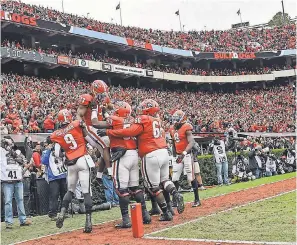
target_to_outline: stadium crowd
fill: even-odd
[[[256,67],[250,68],[246,67],[242,67],[235,69],[226,68],[216,69],[215,68],[205,69],[194,67],[183,67],[177,64],[176,65],[152,64],[148,64],[142,61],[133,62],[129,60],[112,57],[95,51],[91,53],[79,53],[81,52],[73,53],[70,49],[64,50],[58,47],[46,48],[38,47],[34,49],[25,46],[18,41],[11,41],[6,39],[2,41],[1,46],[6,47],[19,49],[26,50],[34,50],[40,53],[45,53],[55,55],[65,55],[73,58],[77,58],[89,60],[109,63],[127,66],[147,69],[164,72],[171,73],[186,75],[211,76],[228,76],[247,75],[251,75],[270,74],[274,71],[285,70],[296,68],[296,66],[284,65],[277,65],[261,67]]]
[[[33,16],[40,19],[59,22],[67,25],[85,28],[96,31],[133,39],[142,46],[146,43],[156,44],[173,48],[207,52],[229,51],[246,52],[255,52],[263,50],[275,50],[294,49],[296,45],[296,24],[288,24],[284,26],[263,28],[251,28],[224,30],[197,31],[181,32],[146,29],[101,22],[97,20],[85,17],[58,11],[53,9],[40,6],[26,4],[19,1],[7,1],[1,4],[4,11],[10,11],[29,16]]]
[[[180,108],[186,112],[196,132],[224,132],[231,122],[237,131],[264,132],[291,132],[295,131],[294,120],[295,105],[294,98],[294,88],[290,85],[285,86],[277,86],[264,89],[250,89],[235,91],[231,93],[215,92],[206,92],[202,91],[192,92],[181,90],[161,90],[130,87],[126,88],[110,86],[110,95],[116,100],[123,100],[128,102],[134,107],[142,100],[146,98],[151,98],[155,100],[160,104],[163,117],[166,123],[172,110]],[[15,74],[2,74],[1,107],[1,133],[48,132],[52,132],[57,126],[55,118],[59,110],[66,107],[72,111],[74,116],[76,113],[76,106],[79,94],[90,93],[90,84],[82,81],[68,80],[64,80],[57,78],[45,79],[36,77],[22,76]]]

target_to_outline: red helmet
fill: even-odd
[[[59,111],[58,116],[57,118],[59,122],[63,124],[67,124],[71,122],[72,120],[72,116],[70,112],[66,109],[63,109]]]
[[[174,124],[182,124],[186,122],[187,120],[186,114],[181,110],[177,110],[173,113],[172,118],[172,120]]]
[[[149,115],[153,116],[158,112],[160,111],[160,108],[157,102],[151,99],[144,99],[146,100],[142,101],[138,107],[138,113],[144,115]]]
[[[104,81],[100,80],[95,80],[92,84],[91,89],[92,87],[92,91],[94,95],[105,93],[108,93],[108,87]]]
[[[127,102],[121,101],[117,101],[116,103],[115,101],[114,107],[114,111],[117,116],[122,117],[126,117],[130,116],[130,115],[132,111],[131,107]]]
[[[79,105],[87,106],[92,102],[93,98],[91,95],[87,94],[82,94],[81,96],[80,94],[79,101]]]

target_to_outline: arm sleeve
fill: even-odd
[[[54,153],[55,157],[58,157],[56,158],[60,157],[61,147],[58,143],[55,143],[54,149]]]
[[[42,164],[48,166],[49,164],[49,159],[51,152],[50,150],[47,150],[42,153],[41,162]]]
[[[134,137],[140,134],[143,130],[143,126],[140,124],[133,124],[131,127],[123,129],[111,130],[107,130],[107,134],[108,136],[119,137]]]

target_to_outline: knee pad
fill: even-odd
[[[82,195],[84,195],[84,201],[86,212],[87,213],[91,213],[92,209],[92,199],[90,193],[86,193]]]
[[[162,183],[164,190],[165,190],[170,193],[171,193],[174,188],[175,190],[175,184],[174,186],[173,182],[168,180],[169,181],[166,181]]]
[[[160,187],[152,187],[154,188],[150,188],[150,191],[153,196],[158,196],[161,192],[162,194],[162,189],[161,191]]]

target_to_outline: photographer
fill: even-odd
[[[61,150],[60,146],[57,144],[53,144],[48,137],[46,143],[48,144],[46,148],[43,152],[41,161],[44,166],[45,164],[45,178],[49,184],[49,212],[48,214],[52,221],[56,221],[57,217],[58,209],[58,199],[60,195],[61,201],[67,191],[66,176],[67,169],[64,165],[65,157]]]
[[[262,151],[267,152],[267,153],[265,161],[265,165],[266,171],[265,175],[268,177],[274,175],[278,174],[277,173],[276,170],[277,172],[277,159],[275,155],[270,152],[268,147]]]
[[[210,146],[209,151],[212,152],[213,152],[215,159],[217,171],[218,185],[221,186],[222,186],[224,182],[225,185],[230,185],[230,183],[228,177],[228,162],[225,150],[225,145],[224,141],[220,140],[220,138],[216,136],[212,143],[208,146]],[[222,171],[223,173],[224,179],[222,179]]]
[[[31,224],[31,221],[27,219],[25,212],[23,197],[23,168],[25,164],[25,157],[21,154],[20,150],[15,150],[13,141],[7,138],[1,139],[1,184],[3,188],[5,201],[5,220],[7,229],[12,229],[13,217],[12,200],[14,195],[16,201],[18,213],[18,217],[20,222],[20,226],[27,226]]]
[[[253,174],[256,178],[257,179],[261,177],[262,177],[263,174],[262,169],[264,161],[262,150],[262,147],[260,146],[256,146],[255,149],[251,150],[248,154],[249,160],[249,164],[248,168]]]

